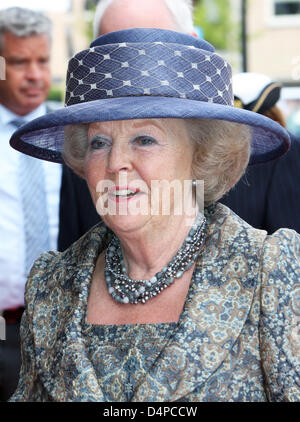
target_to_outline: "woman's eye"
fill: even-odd
[[[157,142],[154,138],[147,136],[140,136],[134,139],[134,143],[135,143],[141,146],[149,146],[157,143]]]
[[[90,141],[90,145],[91,149],[100,149],[106,146],[107,144],[108,143],[104,140],[100,138],[94,138]]]

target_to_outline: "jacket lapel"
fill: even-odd
[[[86,300],[97,257],[106,240],[107,229],[103,229],[99,226],[92,230],[64,253],[57,256],[58,269],[54,261],[49,275],[46,299],[36,302],[34,312],[34,330],[36,349],[36,359],[39,376],[50,397],[57,401],[103,401],[103,395],[93,367],[88,355],[84,339],[81,330],[82,322],[86,314]],[[44,324],[41,325],[41,315],[43,315]],[[51,278],[56,279],[51,283]],[[80,255],[80,263],[77,262]]]

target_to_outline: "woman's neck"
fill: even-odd
[[[196,216],[190,217],[184,215],[179,216],[168,216],[157,221],[153,221],[141,229],[131,233],[121,234],[118,236],[121,244],[124,262],[126,267],[127,273],[132,279],[149,279],[167,265],[168,263],[177,252],[183,243],[193,224]]]

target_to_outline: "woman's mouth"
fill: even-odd
[[[126,200],[128,200],[140,194],[140,190],[138,189],[118,188],[115,189],[109,192],[109,196],[117,201]]]

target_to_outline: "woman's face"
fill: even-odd
[[[156,224],[163,217],[182,212],[185,201],[182,195],[191,195],[191,171],[193,152],[193,147],[188,135],[184,122],[179,119],[138,119],[132,120],[91,123],[88,130],[88,148],[85,161],[85,175],[96,208],[103,220],[112,230],[131,231],[143,227],[148,224]]]

